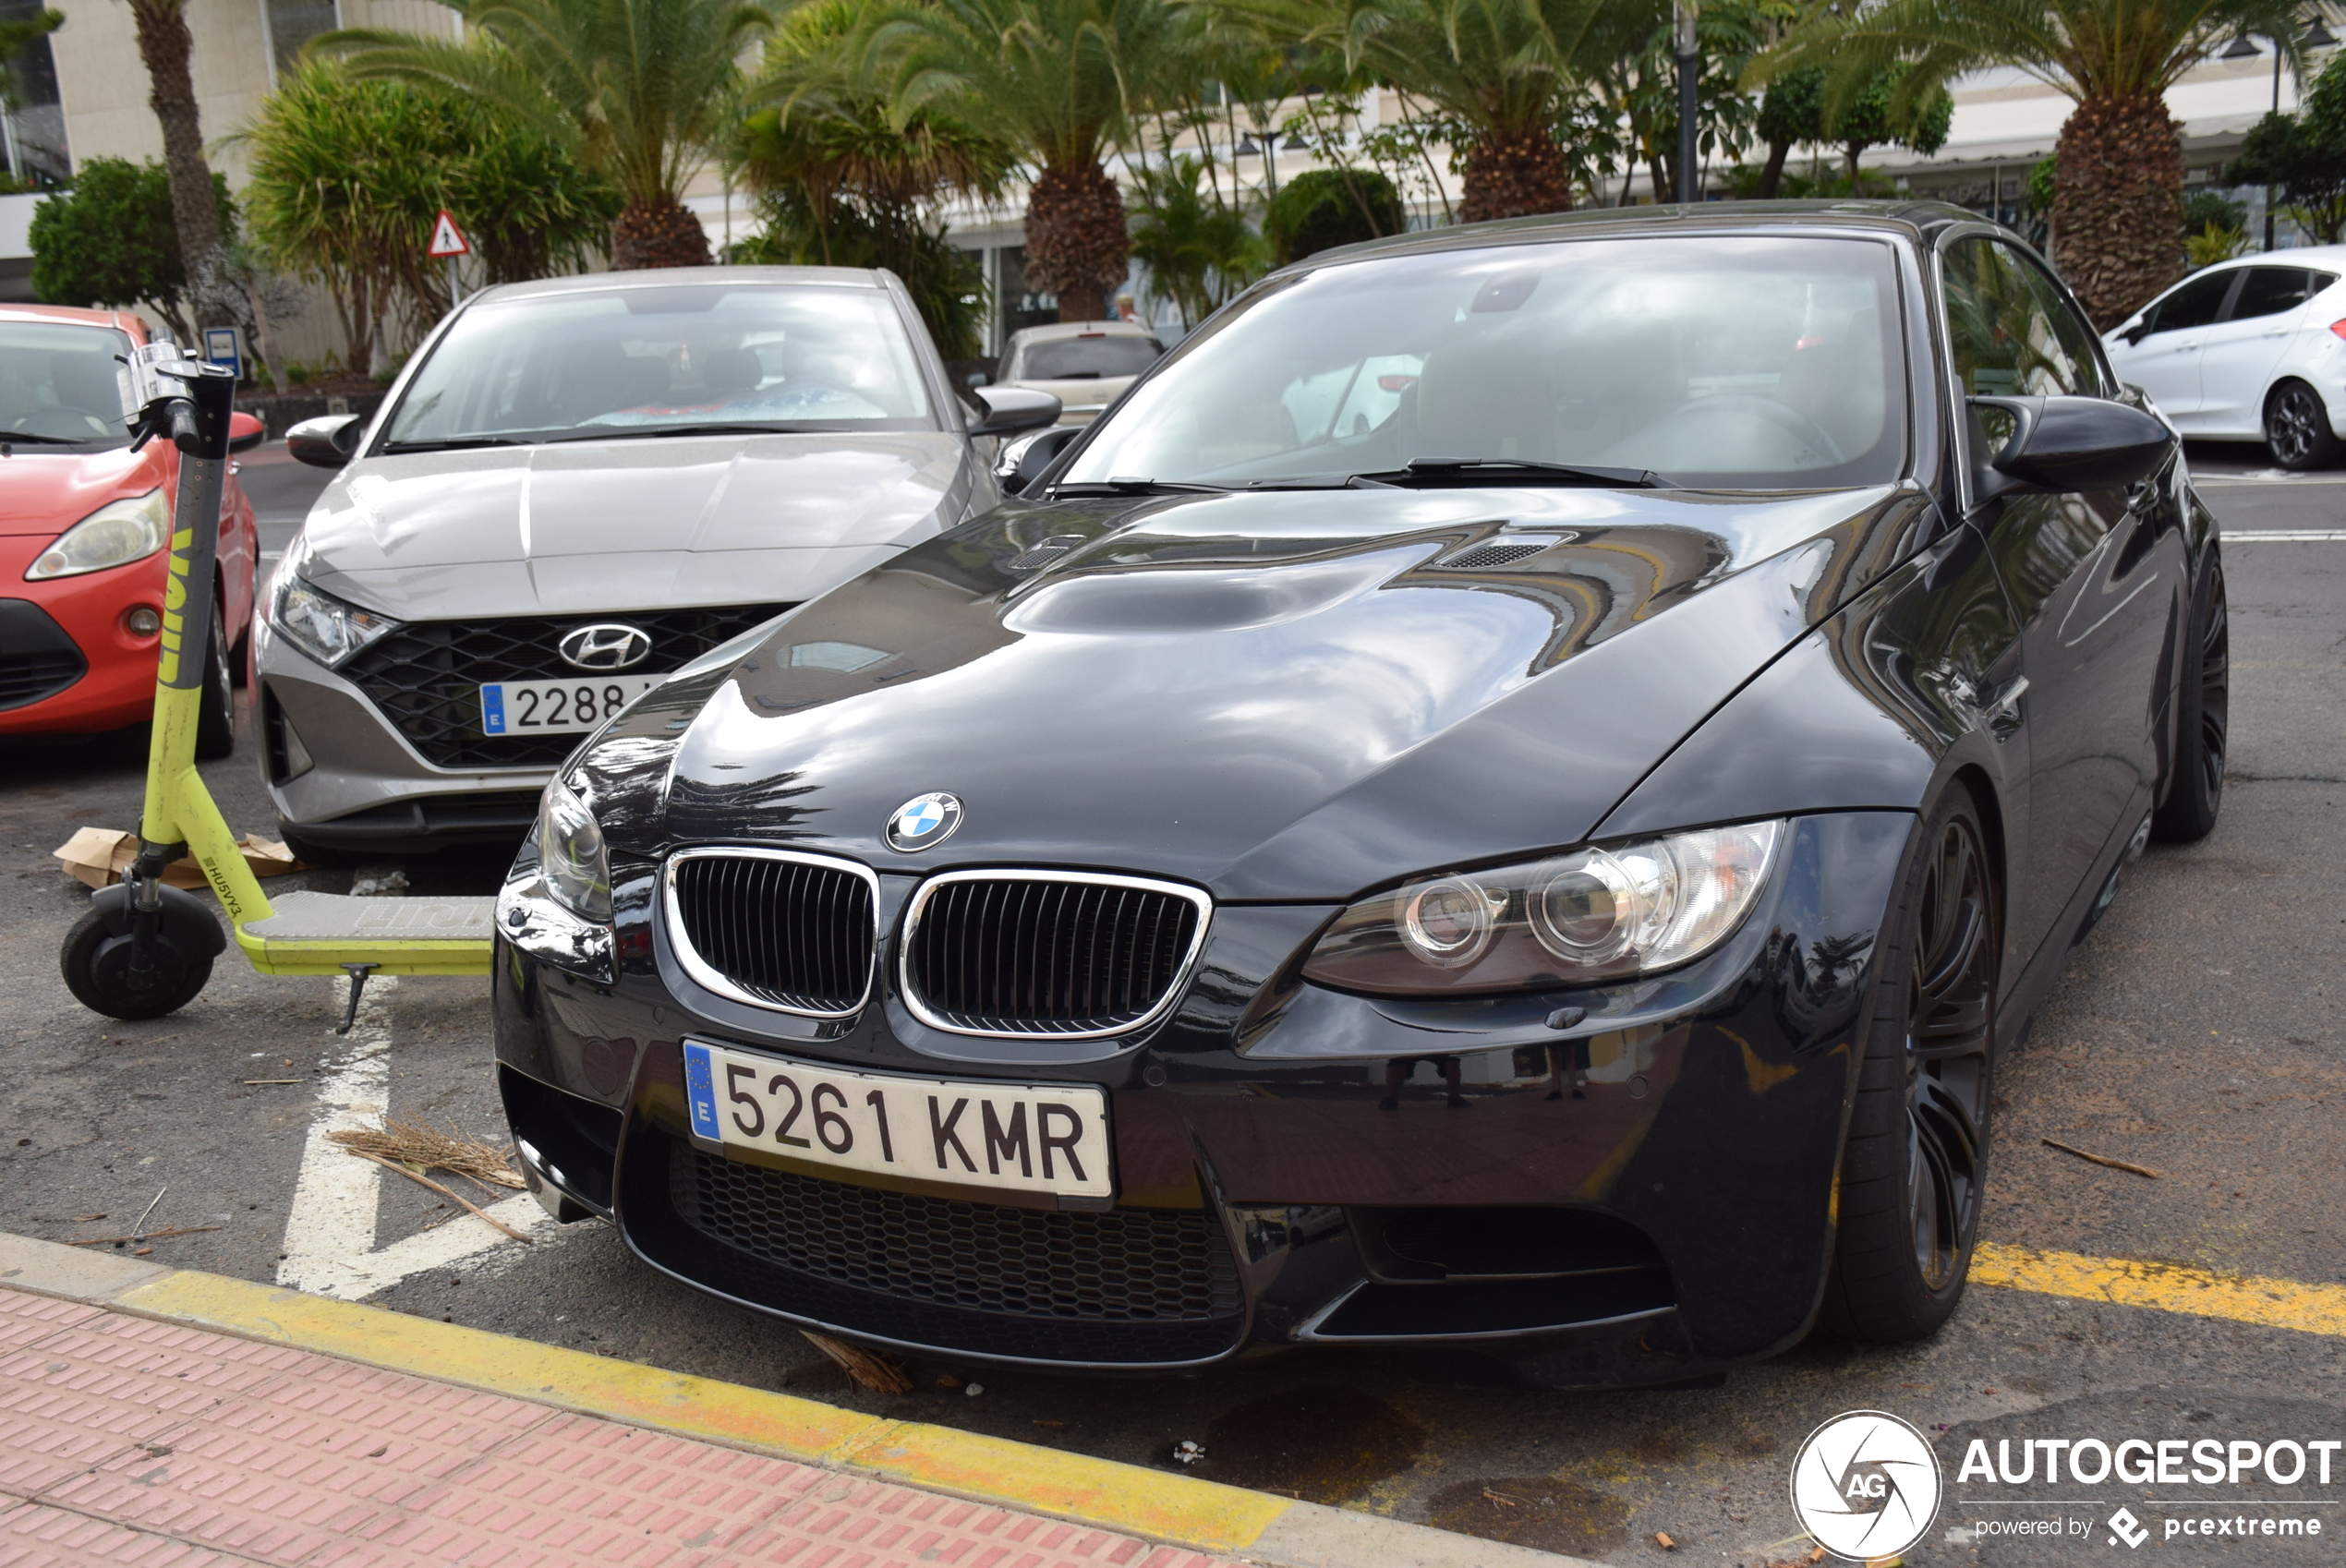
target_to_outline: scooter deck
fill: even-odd
[[[494,898],[360,897],[298,891],[277,897],[271,916],[245,923],[238,931],[238,944],[263,971],[277,973],[336,973],[345,963],[366,962],[387,973],[486,973],[492,947]]]

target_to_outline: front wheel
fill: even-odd
[[[189,957],[175,942],[157,941],[148,985],[134,985],[130,972],[131,937],[115,935],[102,911],[94,908],[85,911],[69,930],[60,955],[61,973],[70,993],[85,1007],[103,1015],[123,1020],[142,1020],[164,1016],[182,1007],[202,991],[212,971],[211,957]]]
[[[2192,842],[2205,838],[2215,827],[2221,807],[2228,742],[2229,688],[2229,639],[2226,587],[2220,561],[2211,561],[2195,601],[2177,702],[2174,751],[2170,765],[2170,783],[2152,822],[2154,837],[2168,842]]]
[[[224,626],[224,607],[216,598],[209,638],[195,750],[197,760],[216,760],[232,755],[235,743],[235,693]]]
[[[1843,1155],[1834,1260],[1823,1307],[1823,1323],[1847,1339],[1896,1344],[1928,1337],[1942,1325],[1961,1297],[1979,1223],[1988,1141],[2001,922],[1979,811],[1968,790],[1957,785],[1926,816],[1876,947],[1874,986],[1858,1090]]]
[[[2279,466],[2292,470],[2310,470],[2335,466],[2341,453],[2341,444],[2332,428],[2328,410],[2318,392],[2303,381],[2288,380],[2277,387],[2267,399],[2264,421],[2266,440]]]

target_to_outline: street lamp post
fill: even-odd
[[[1700,199],[1699,177],[1697,163],[1699,142],[1697,117],[1698,105],[1699,47],[1697,34],[1698,0],[1675,0],[1675,43],[1678,98],[1678,201],[1688,206]]]

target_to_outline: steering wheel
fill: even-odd
[[[101,440],[117,433],[115,428],[107,426],[100,416],[77,407],[48,405],[32,410],[15,421],[11,428],[24,434],[80,440]]]
[[[1673,418],[1698,416],[1710,411],[1735,411],[1754,415],[1776,426],[1814,449],[1826,460],[1820,466],[1847,463],[1848,456],[1824,428],[1793,407],[1770,398],[1747,394],[1722,394],[1700,398],[1682,407]]]

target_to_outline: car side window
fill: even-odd
[[[2237,272],[2226,271],[2207,275],[2184,283],[2155,305],[2145,320],[2145,335],[2206,326],[2215,323],[2237,279]]]
[[[2294,308],[2309,300],[2316,290],[2312,283],[2312,276],[2304,269],[2260,266],[2250,268],[2226,320],[2240,320],[2279,314]]]
[[[2010,247],[1978,236],[1956,240],[1944,254],[1942,268],[1951,347],[1965,392],[1974,395],[2025,396],[2062,394],[2106,395],[2089,332],[2046,276]]]

